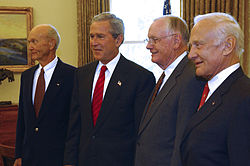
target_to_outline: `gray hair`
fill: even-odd
[[[168,31],[173,32],[179,32],[181,34],[183,42],[186,44],[188,43],[189,39],[189,32],[188,27],[186,21],[179,17],[171,15],[166,15],[164,16],[156,19],[153,21],[160,20],[166,20],[167,22],[167,27]]]
[[[236,39],[236,53],[239,57],[243,54],[244,50],[244,34],[240,27],[240,26],[233,16],[230,15],[225,13],[216,12],[214,13],[210,13],[202,15],[199,15],[194,18],[194,24],[196,24],[200,21],[206,19],[213,21],[217,26],[215,28],[217,34],[218,32],[218,35],[217,35],[220,40],[219,42],[220,42],[228,36],[231,35],[235,37]]]
[[[122,20],[122,19],[119,18],[115,16],[115,15],[108,12],[104,12],[99,14],[95,16],[94,16],[91,22],[91,24],[95,22],[104,21],[109,21],[111,27],[110,32],[113,37],[113,38],[117,38],[119,35],[123,35],[124,37],[124,24]]]
[[[55,48],[57,49],[60,43],[60,41],[61,39],[59,34],[55,27],[49,24],[48,25],[49,29],[48,27],[48,37],[52,39],[55,39],[56,40],[56,44]]]

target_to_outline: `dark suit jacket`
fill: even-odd
[[[240,67],[228,77],[210,97],[198,112],[193,115],[188,124],[184,134],[181,146],[181,151],[183,163],[184,166],[250,166],[250,93],[250,80],[245,76]]]
[[[63,163],[63,155],[66,135],[68,124],[70,100],[73,87],[74,72],[75,68],[62,62],[59,58],[58,62],[51,79],[45,94],[38,118],[36,118],[32,100],[32,93],[34,72],[38,67],[38,65],[31,68],[22,73],[21,80],[18,117],[16,135],[16,158],[22,158],[23,164],[25,166],[61,166]]]
[[[92,63],[78,69],[76,73],[75,84],[73,95],[70,117],[70,121],[68,137],[65,153],[65,164],[75,164],[81,166],[128,166],[133,165],[134,158],[135,140],[138,125],[147,100],[155,84],[155,79],[152,73],[130,61],[126,59],[121,55],[120,59],[113,73],[107,88],[99,115],[95,127],[93,125],[91,105],[91,98],[93,79],[98,62]],[[119,80],[122,84],[118,84]]]
[[[170,165],[174,147],[176,134],[179,134],[177,128],[177,117],[181,115],[179,115],[179,110],[183,109],[183,106],[179,104],[179,100],[183,93],[183,88],[190,88],[189,84],[194,87],[197,87],[192,83],[196,81],[194,66],[188,59],[186,55],[178,65],[165,84],[155,99],[149,110],[147,112],[149,101],[151,100],[151,96],[145,109],[144,113],[139,129],[138,138],[136,146],[136,151],[135,166],[168,166]],[[185,101],[187,106],[193,102],[191,98]],[[182,121],[186,119],[193,112],[187,112]],[[193,87],[194,91],[191,93],[195,94],[196,91]],[[178,125],[178,129],[180,128]]]

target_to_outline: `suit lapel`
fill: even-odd
[[[116,67],[112,75],[106,91],[102,105],[98,117],[96,124],[95,129],[98,129],[99,126],[103,126],[102,125],[106,119],[106,117],[115,109],[112,109],[112,107],[117,99],[119,97],[123,82],[124,84],[128,78],[126,78],[128,74],[125,74],[128,72],[124,69],[126,69],[126,64],[127,60],[121,55]],[[122,83],[121,84],[120,86],[118,82]]]
[[[58,61],[54,71],[52,75],[52,77],[46,91],[44,97],[39,114],[38,119],[40,120],[43,116],[45,113],[47,109],[53,102],[53,101],[56,97],[59,91],[60,93],[61,89],[61,88],[64,82],[63,81],[63,76],[64,78],[63,71],[63,65],[62,61],[58,58]]]
[[[205,120],[216,111],[218,107],[222,104],[222,99],[223,97],[229,90],[234,81],[236,80],[243,75],[243,72],[241,68],[239,68],[228,77],[216,90],[204,104],[199,111],[194,114],[189,121],[189,122],[183,136],[183,140],[187,137],[192,130],[193,129],[198,125]]]
[[[28,79],[27,81],[27,85],[24,86],[27,86],[28,93],[26,94],[28,94],[27,99],[30,106],[29,107],[31,108],[31,112],[32,116],[30,117],[34,117],[35,120],[36,114],[35,116],[35,111],[32,99],[33,84],[34,76],[35,72],[39,66],[39,65],[34,66],[36,67],[31,68],[30,75],[31,76],[26,78]]]
[[[171,90],[176,84],[178,78],[182,73],[188,61],[188,59],[186,55],[181,62],[178,65],[174,71],[164,85],[159,93],[156,97],[154,102],[152,104],[149,110],[147,110],[148,108],[148,103],[145,110],[144,111],[140,127],[139,128],[139,134],[140,134],[150,121],[152,118],[156,113],[156,112],[160,110],[158,108],[170,92]],[[151,94],[150,101],[152,96]]]
[[[82,89],[79,89],[80,93],[84,93],[87,90],[87,92],[84,94],[80,94],[80,96],[84,96],[81,99],[84,104],[84,109],[86,109],[88,121],[89,121],[90,129],[91,131],[94,127],[93,123],[92,110],[92,103],[91,99],[93,86],[93,82],[96,68],[98,64],[98,61],[96,61],[91,64],[88,64],[91,66],[88,69],[88,70],[85,75],[81,76],[83,77],[80,76],[81,80],[78,82],[82,84],[82,86],[78,86],[84,88]],[[83,89],[87,89],[85,90],[83,90]]]

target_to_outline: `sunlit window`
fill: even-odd
[[[147,37],[149,27],[155,18],[159,17],[163,15],[163,10],[164,0],[110,0],[110,5],[111,13],[113,13],[124,21],[125,27],[125,41],[120,49],[121,53],[127,58],[146,68],[154,73],[156,78],[160,77],[161,70],[158,66],[151,61],[151,56],[150,51],[146,49],[146,45],[144,41]],[[173,15],[180,16],[180,0],[171,0],[171,10]]]

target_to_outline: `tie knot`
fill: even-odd
[[[101,68],[101,71],[102,73],[106,71],[107,69],[107,68],[104,64]]]
[[[44,74],[44,68],[42,66],[40,73],[40,74]]]

